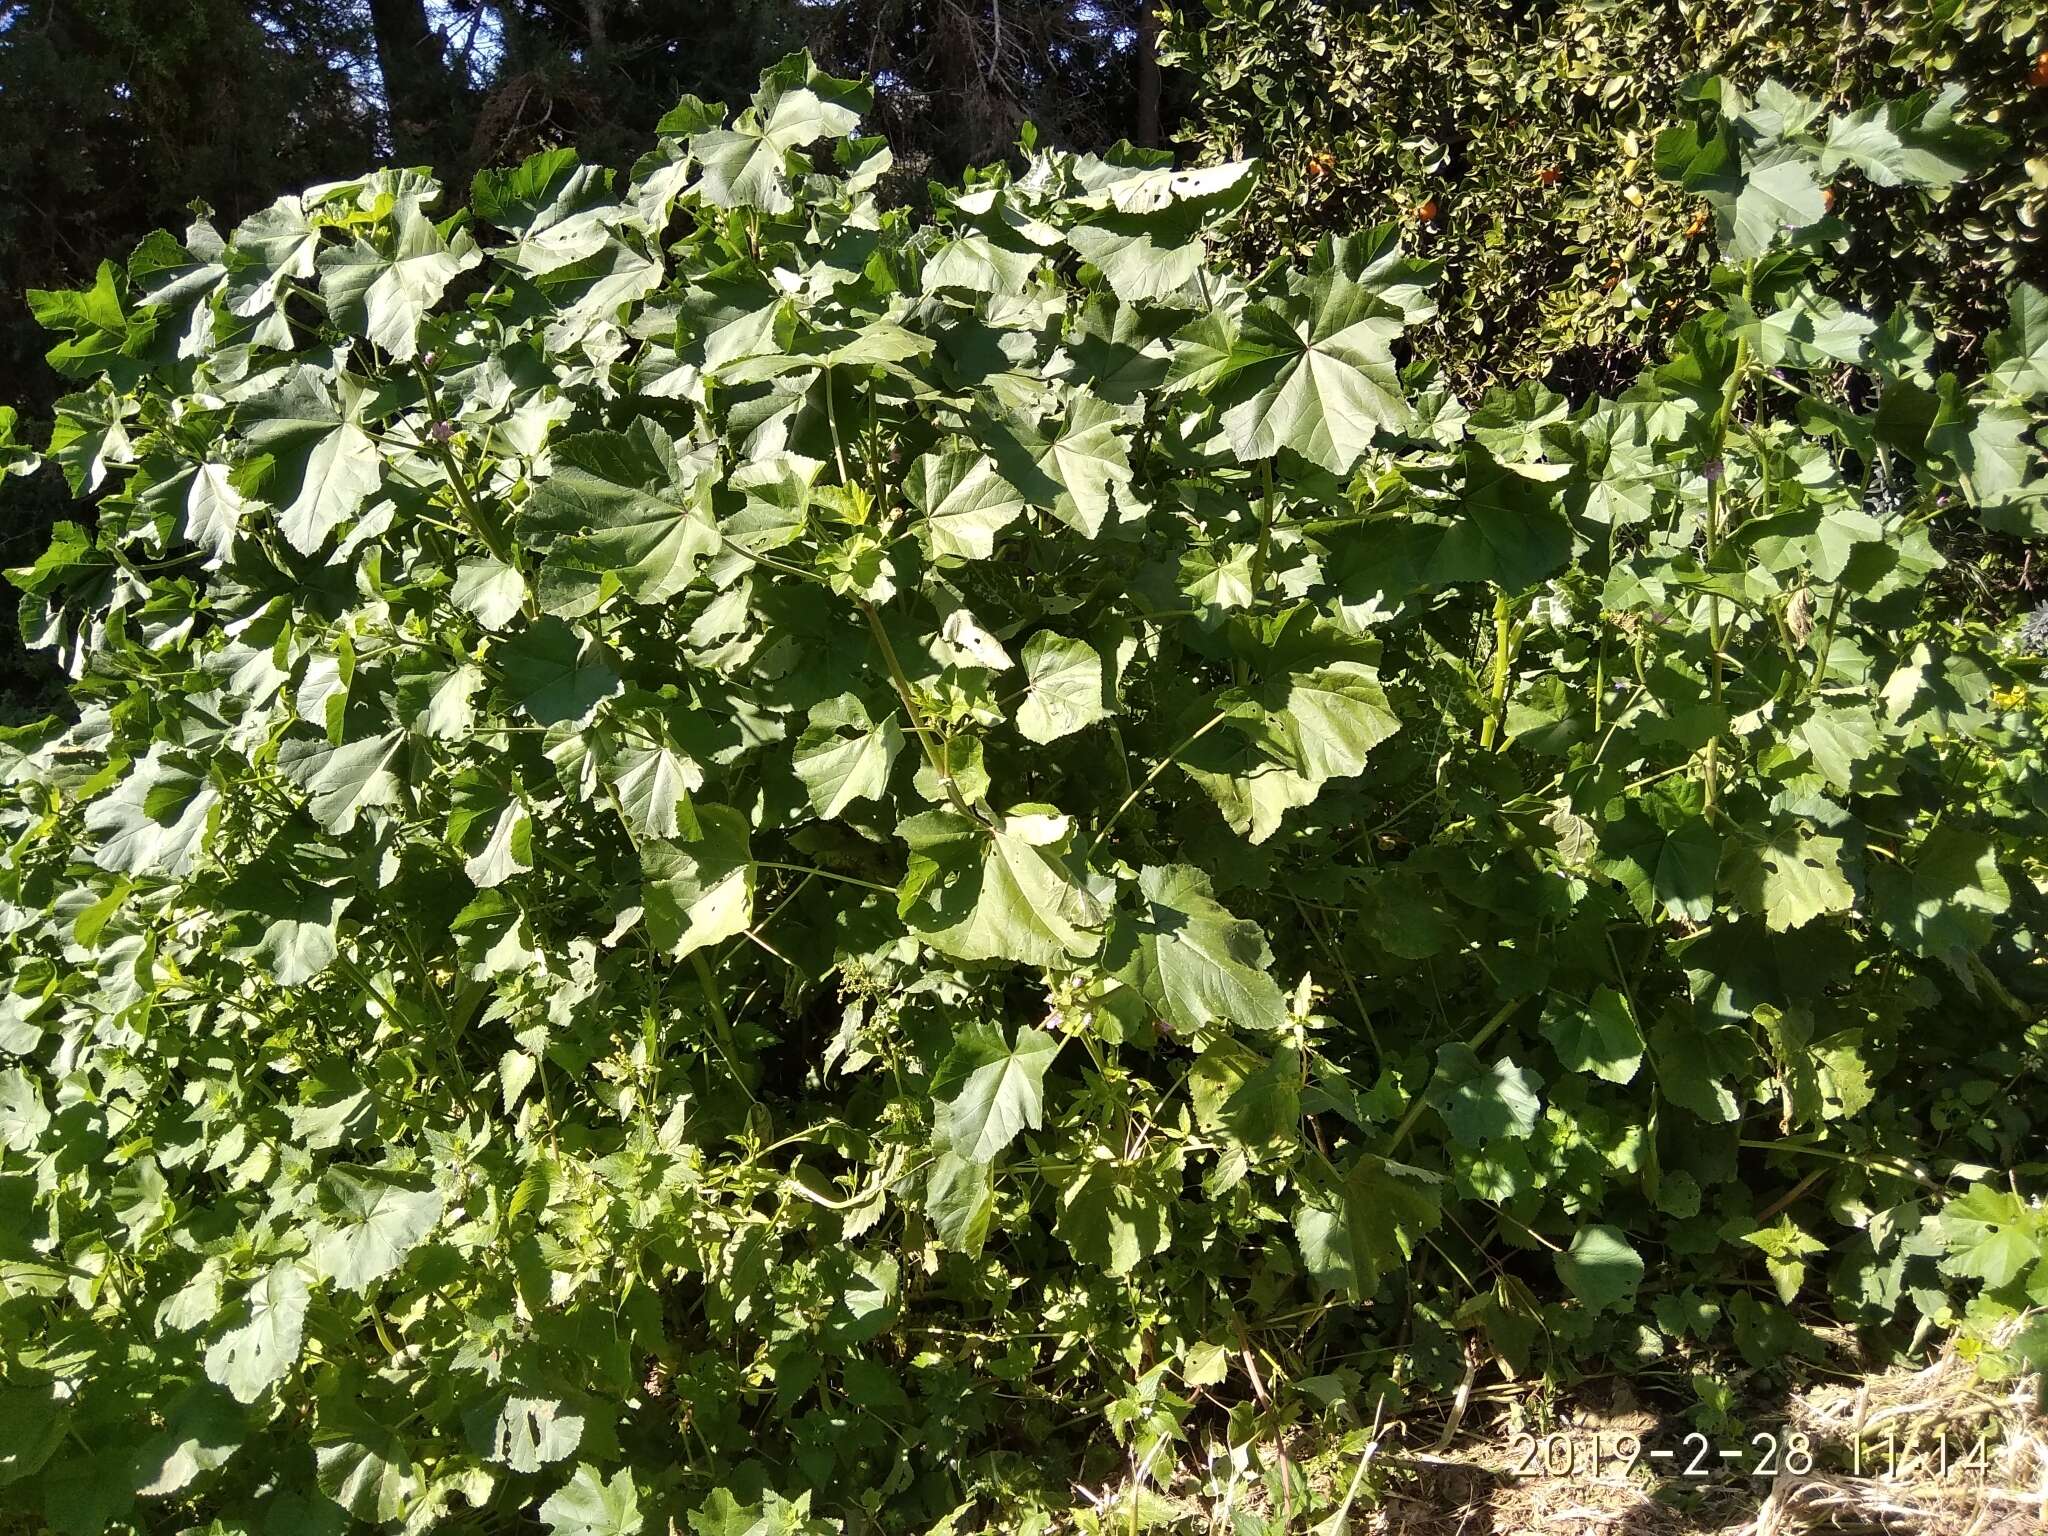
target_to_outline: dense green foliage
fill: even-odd
[[[2048,189],[2048,9],[2037,0],[1710,5],[1681,0],[1619,5],[1590,0],[1385,3],[1381,0],[1174,0],[1163,43],[1192,93],[1181,131],[1207,157],[1262,156],[1269,167],[1233,243],[1244,260],[1305,253],[1324,233],[1400,218],[1420,252],[1445,265],[1440,316],[1423,341],[1461,387],[1536,377],[1561,387],[1619,388],[1656,349],[1656,339],[1702,303],[1717,254],[1692,199],[1654,174],[1654,138],[1679,115],[1680,86],[1696,71],[1726,70],[1751,83],[1768,76],[1841,106],[1958,88],[1969,119],[2004,132],[2002,144],[1976,147],[1987,167],[1965,187],[1840,183],[1849,246],[1836,254],[1838,293],[1884,310],[1910,298],[1927,308],[1931,326],[1965,356],[1997,325],[2007,284],[2040,257]]]
[[[1714,302],[1621,394],[1573,405],[1534,386],[1463,402],[1403,338],[1431,318],[1434,274],[1382,227],[1241,280],[1207,253],[1255,172],[1045,151],[936,193],[932,220],[876,205],[889,150],[854,134],[867,93],[792,59],[735,122],[685,100],[626,180],[556,152],[477,178],[467,211],[401,170],[289,196],[223,236],[202,221],[37,304],[76,379],[45,451],[99,514],[17,572],[25,628],[71,675],[74,715],[6,735],[0,1024],[0,1492],[58,1529],[548,1528],[558,1534],[1136,1525],[1135,1484],[1197,1488],[1278,1530],[1311,1498],[1285,1448],[1303,1422],[1343,1431],[1447,1397],[1473,1364],[1560,1379],[1604,1361],[1677,1405],[1818,1353],[1827,1320],[1900,1348],[1919,1317],[1978,1331],[2048,1291],[2038,1169],[2044,720],[2015,622],[1948,577],[1947,539],[2041,534],[2048,297],[2028,286],[1967,374],[1935,372],[1925,329],[1839,304],[1824,181],[1941,187],[1991,146],[1926,99],[1829,114],[1786,91],[1697,82],[1655,162],[1715,223]]]
[[[626,167],[644,147],[648,125],[684,94],[743,107],[764,67],[807,42],[827,65],[881,77],[872,119],[890,138],[896,164],[878,194],[884,204],[921,201],[925,180],[1007,152],[1027,118],[1062,146],[1088,149],[1143,135],[1143,6],[1131,0],[530,0],[0,0],[0,400],[45,432],[63,381],[38,362],[46,343],[20,294],[88,282],[104,253],[125,251],[157,226],[182,226],[196,200],[226,229],[285,193],[389,157],[466,185],[473,171],[567,144],[592,163]],[[34,560],[69,499],[58,476],[46,475],[11,488],[0,533],[0,568]],[[0,621],[0,724],[37,716],[55,693],[49,671],[23,652],[11,621]]]

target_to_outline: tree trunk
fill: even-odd
[[[1136,142],[1143,147],[1158,147],[1161,139],[1161,76],[1158,58],[1158,0],[1139,0],[1136,32],[1137,104]]]
[[[585,8],[590,55],[595,56],[604,53],[608,49],[607,0],[585,0]]]
[[[399,160],[415,163],[432,163],[441,137],[436,125],[446,126],[457,104],[442,53],[441,41],[428,22],[424,0],[368,0],[393,146]]]

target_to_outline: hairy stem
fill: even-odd
[[[424,366],[415,360],[414,371],[422,387],[431,420],[427,436],[433,451],[442,464],[454,493],[472,529],[498,562],[516,570],[518,565],[504,531],[492,516],[486,513],[475,498],[465,473],[450,447],[436,435],[434,427],[445,420],[432,377]],[[525,602],[530,616],[534,610],[530,592]]]
[[[1502,592],[1497,595],[1494,607],[1495,641],[1494,672],[1488,710],[1480,728],[1479,743],[1481,750],[1492,750],[1503,720],[1514,644],[1513,609],[1507,594]]]
[[[1722,458],[1738,394],[1747,374],[1749,353],[1746,338],[1737,338],[1734,363],[1723,392],[1710,458],[1705,526],[1706,564],[1711,576],[1719,552],[1721,489],[1726,470]],[[1716,729],[1705,747],[1704,811],[1711,818],[1719,809],[1719,715],[1725,712],[1723,640],[1719,594],[1709,593],[1709,628],[1711,687],[1717,715]]]
[[[1385,1144],[1381,1156],[1390,1158],[1403,1144],[1427,1106],[1427,1080],[1422,1091],[1418,1091],[1410,1103],[1406,1113]],[[1465,1044],[1475,1052],[1501,1028],[1526,999],[1517,998],[1501,1006]]]
[[[872,603],[862,600],[859,604],[882,655],[894,689],[932,769],[956,810],[974,820],[978,820],[956,785],[949,764],[932,728],[917,705],[909,682],[877,609]]]

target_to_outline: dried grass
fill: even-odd
[[[2027,1378],[1990,1386],[1979,1380],[1973,1363],[1951,1347],[1922,1369],[1902,1368],[1865,1377],[1851,1386],[1822,1385],[1797,1394],[1788,1404],[1782,1431],[1810,1436],[1817,1467],[1803,1476],[1781,1471],[1767,1486],[1735,1477],[1692,1482],[1652,1471],[1644,1461],[1613,1475],[1517,1476],[1502,1443],[1470,1437],[1451,1454],[1385,1458],[1406,1473],[1355,1528],[1381,1536],[1819,1536],[1823,1533],[1875,1533],[1879,1536],[2048,1536],[2048,1420],[2039,1412],[2039,1379]],[[1645,1444],[1678,1442],[1686,1426],[1658,1426],[1648,1415],[1588,1415],[1574,1432],[1642,1433]],[[1826,1469],[1856,1465],[1854,1446],[1863,1445],[1862,1477]]]
[[[1318,1453],[1312,1436],[1297,1429],[1285,1447],[1289,1476],[1313,1489],[1312,1514],[1287,1528],[1323,1536],[1892,1536],[2048,1536],[2048,1415],[2042,1414],[2038,1376],[1991,1384],[1980,1380],[1972,1357],[1951,1345],[1924,1368],[1901,1367],[1805,1389],[1722,1445],[1747,1445],[1757,1423],[1769,1423],[1782,1450],[1801,1434],[1812,1455],[1811,1470],[1763,1481],[1744,1474],[1754,1460],[1716,1468],[1707,1478],[1677,1476],[1685,1460],[1655,1460],[1646,1452],[1683,1445],[1692,1427],[1645,1410],[1621,1387],[1608,1405],[1576,1401],[1561,1427],[1576,1444],[1634,1436],[1643,1455],[1564,1475],[1523,1475],[1528,1446],[1476,1405],[1527,1397],[1527,1389],[1472,1391],[1472,1377],[1432,1422],[1371,1427],[1370,1484],[1356,1461]],[[1220,1497],[1213,1473],[1189,1463],[1162,1487],[1141,1476],[1135,1510],[1130,1477],[1097,1491],[1075,1489],[1106,1528],[1214,1535],[1233,1529],[1233,1513],[1254,1514],[1277,1530],[1281,1522],[1261,1478],[1238,1480]],[[2000,1349],[2029,1319],[2022,1316],[1985,1344]],[[1330,1511],[1344,1501],[1342,1521]]]

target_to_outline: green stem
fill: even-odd
[[[859,604],[882,655],[892,683],[908,719],[924,750],[928,763],[957,810],[971,819],[978,820],[957,787],[944,754],[936,742],[934,733],[915,701],[909,682],[877,609],[871,602],[860,600]]]
[[[1193,732],[1155,765],[1141,782],[1130,791],[1115,809],[1095,838],[1097,844],[1103,842],[1121,817],[1137,799],[1183,751],[1228,717],[1228,711],[1220,711]]]
[[[755,859],[756,867],[773,869],[836,881],[882,893],[895,894],[898,888],[891,885],[866,880],[815,867],[798,865],[769,860]]]
[[[752,1103],[758,1103],[739,1066],[737,1048],[729,1017],[717,993],[715,980],[702,950],[694,950],[690,957],[715,1025],[716,1041],[732,1075]]]
[[[1425,1091],[1417,1093],[1411,1102],[1405,1115],[1389,1138],[1380,1155],[1389,1159],[1400,1148],[1427,1106],[1426,1083]],[[1466,1044],[1475,1052],[1501,1028],[1526,999],[1517,998],[1499,1008]]]
[[[1740,389],[1746,377],[1749,357],[1746,337],[1737,339],[1734,363],[1723,393],[1715,427],[1714,442],[1710,457],[1705,534],[1707,570],[1712,575],[1719,551],[1721,486],[1726,474],[1723,458],[1729,428]],[[1716,729],[1706,745],[1705,764],[1704,810],[1711,819],[1719,809],[1719,715],[1725,712],[1723,645],[1719,594],[1709,593],[1709,633],[1712,694],[1717,714]]]
[[[1850,1154],[1788,1138],[1772,1140],[1740,1138],[1737,1146],[1749,1149],[1811,1156],[1886,1173],[1896,1177],[1912,1179],[1927,1188],[1939,1191],[1945,1187],[1921,1171],[1899,1160],[1868,1154]]]
[[[1847,591],[1846,587],[1838,584],[1831,596],[1811,674],[1806,686],[1805,695],[1810,696],[1819,687],[1827,666],[1839,616]]]
[[[498,562],[516,570],[518,566],[503,531],[475,500],[465,474],[450,447],[435,434],[434,427],[445,420],[431,374],[416,360],[413,369],[422,386],[430,417],[427,437],[432,450],[442,463],[455,495],[474,531]],[[526,600],[529,616],[534,612],[530,592]]]
[[[842,487],[848,483],[847,471],[836,413],[832,374],[832,369],[829,365],[822,370],[822,380],[825,390],[826,412],[839,480]]]
[[[1481,725],[1479,744],[1481,750],[1492,750],[1503,719],[1514,643],[1512,606],[1506,592],[1497,593],[1494,609],[1495,639],[1495,664],[1488,711]]]
[[[1257,600],[1269,562],[1270,543],[1275,507],[1275,495],[1272,459],[1262,460],[1263,492],[1259,538],[1252,563],[1251,585],[1253,600]]]

